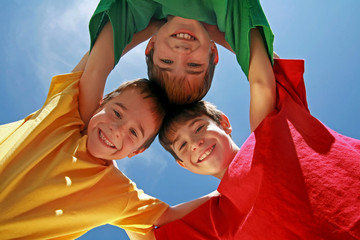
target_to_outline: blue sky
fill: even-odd
[[[275,35],[274,49],[283,58],[305,59],[305,78],[309,107],[312,114],[329,127],[347,136],[360,139],[360,129],[357,125],[360,121],[360,86],[358,73],[360,68],[359,53],[360,31],[357,26],[360,21],[360,2],[355,0],[331,1],[317,1],[277,0],[267,1],[261,0],[263,7]],[[45,99],[52,75],[70,72],[89,47],[88,22],[98,2],[97,0],[58,1],[44,0],[13,1],[0,1],[0,22],[0,124],[22,119],[30,113],[40,108]],[[156,197],[172,205],[193,199],[215,190],[219,181],[212,177],[193,174],[177,166],[171,156],[163,150],[156,140],[150,149],[137,157],[117,161],[121,170],[147,193]],[[205,99],[214,103],[229,116],[233,129],[233,137],[240,146],[250,133],[248,120],[249,92],[248,83],[233,55],[220,47],[220,61],[217,67],[212,87]],[[125,56],[111,74],[106,87],[107,92],[114,88],[123,81],[147,76],[144,55],[145,44],[142,44]],[[122,230],[111,226],[102,226],[90,231],[79,239],[128,239]]]

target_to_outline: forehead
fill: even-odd
[[[117,95],[112,98],[109,102],[110,103],[118,102],[119,101],[124,102],[128,102],[128,104],[130,104],[134,101],[140,101],[145,103],[146,102],[150,102],[149,99],[146,98],[146,93],[141,93],[141,89],[133,87],[129,87],[120,91]]]
[[[154,101],[150,98],[146,98],[146,93],[141,93],[140,89],[133,88],[127,89],[120,92],[120,94],[116,96],[106,103],[106,106],[120,108],[126,116],[126,120],[130,120],[140,123],[144,128],[149,128],[152,133],[157,127],[156,119],[158,114],[153,110]]]
[[[184,118],[179,119],[174,121],[170,124],[168,129],[167,136],[172,143],[175,139],[176,139],[178,135],[186,135],[190,134],[190,132],[186,130],[190,130],[193,128],[198,126],[196,125],[206,122],[214,122],[210,117],[204,114],[202,114],[202,115],[188,119]]]

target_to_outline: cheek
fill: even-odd
[[[95,125],[95,120],[92,118],[91,118],[88,124],[86,132],[87,132],[88,137],[89,137],[93,134],[92,133],[94,130],[96,123]]]

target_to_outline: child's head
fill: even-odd
[[[123,83],[118,89],[106,95],[98,109],[89,121],[87,132],[88,137],[87,144],[87,149],[93,156],[107,160],[120,159],[127,157],[131,157],[142,152],[150,146],[157,134],[165,114],[165,98],[156,84],[146,79],[138,79],[136,80]]]
[[[218,60],[218,52],[215,44],[210,38],[208,33],[201,23],[195,20],[169,16],[167,24],[166,22],[154,36],[150,39],[146,49],[146,59],[148,67],[148,74],[150,79],[157,81],[167,94],[170,101],[175,104],[182,104],[194,102],[203,98],[210,88],[214,72],[215,66]]]
[[[192,172],[199,174],[212,175],[221,179],[227,168],[239,149],[233,141],[231,137],[231,126],[228,118],[211,103],[205,101],[201,101],[186,105],[178,106],[165,117],[164,121],[159,133],[159,139],[162,146],[174,156],[179,165],[187,169]]]

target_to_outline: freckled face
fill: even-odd
[[[173,143],[171,147],[173,150],[182,161],[183,162],[178,161],[179,164],[190,171],[198,174],[211,175],[221,178],[225,172],[228,166],[237,153],[238,148],[234,143],[230,136],[231,131],[226,126],[219,125],[207,116],[204,115],[188,121],[179,127],[175,133]]]
[[[96,112],[89,122],[87,132],[88,135],[87,146],[88,151],[94,156],[103,159],[109,160],[122,159],[134,153],[137,154],[139,149],[145,142],[156,130],[158,124],[156,122],[155,117],[151,111],[152,102],[148,99],[143,99],[144,95],[140,93],[138,89],[129,89],[124,91],[112,99]]]

